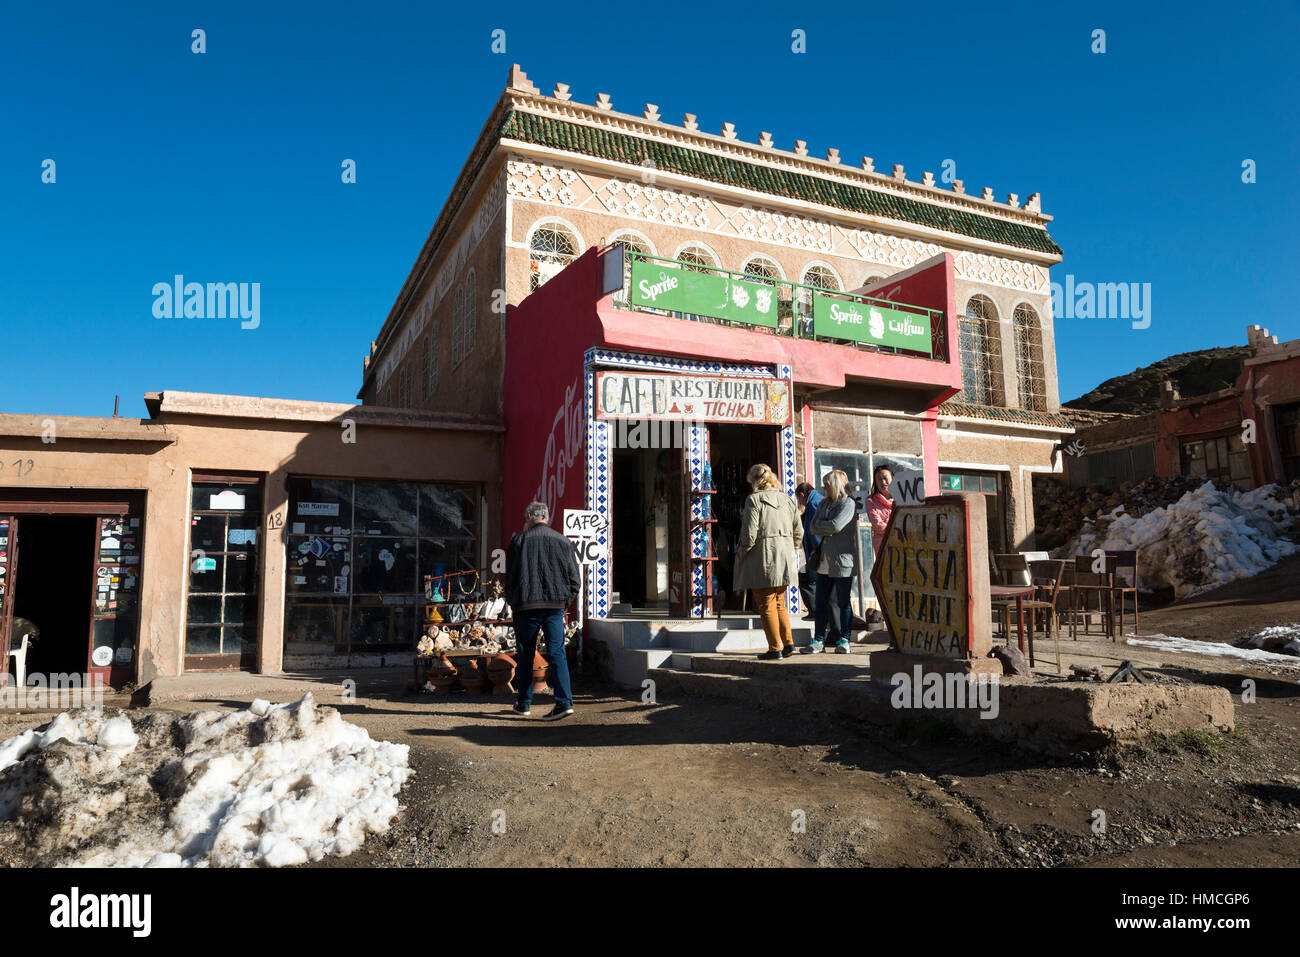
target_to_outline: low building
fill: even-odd
[[[1241,372],[1233,386],[1205,395],[1182,397],[1172,382],[1165,382],[1158,408],[1146,414],[1090,423],[1072,409],[1061,410],[1073,420],[1085,450],[1080,457],[1066,457],[1068,479],[1071,485],[1097,484],[1109,487],[1155,475],[1213,479],[1246,490],[1270,483],[1291,483],[1300,477],[1300,339],[1282,343],[1256,324],[1247,329],[1249,354],[1243,361]]]
[[[299,668],[408,662],[423,616],[422,575],[488,565],[488,543],[498,540],[502,426],[499,419],[334,404],[168,391],[145,396],[149,419],[0,414],[0,650],[7,660],[13,617],[29,618],[41,631],[27,662],[29,672],[89,674],[116,687],[199,670],[238,669],[270,673]]]

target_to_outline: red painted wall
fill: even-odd
[[[594,247],[518,305],[507,308],[504,415],[506,430],[504,453],[502,546],[523,526],[525,506],[536,497],[550,506],[553,527],[559,528],[563,508],[585,509],[585,470],[586,419],[583,359],[586,350],[600,341],[600,326],[596,319],[596,305],[600,296],[599,252]]]

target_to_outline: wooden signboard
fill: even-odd
[[[894,507],[872,574],[872,582],[897,653],[931,659],[966,660],[985,658],[991,648],[991,631],[987,547],[986,511],[978,496],[952,495],[927,498],[923,504]]]

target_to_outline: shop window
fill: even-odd
[[[1018,383],[1020,395],[1020,408],[1030,411],[1047,411],[1046,385],[1043,355],[1042,332],[1037,313],[1028,305],[1023,303],[1016,306],[1013,315],[1013,322]]]
[[[262,488],[260,482],[223,480],[196,474],[192,487],[190,548],[186,614],[185,652],[187,669],[207,667],[233,667],[256,658],[259,583],[258,552],[262,512]],[[220,657],[222,661],[204,660]]]
[[[1005,403],[1002,381],[1000,340],[996,307],[986,296],[976,295],[969,300],[965,314],[959,319],[959,338],[963,385],[961,401],[978,405],[1001,406]]]
[[[530,291],[534,291],[560,271],[577,257],[580,244],[578,237],[570,228],[560,222],[549,222],[538,225],[529,241],[530,257]]]
[[[287,540],[288,568],[285,637],[285,659],[305,663],[336,656],[410,651],[416,640],[423,607],[423,576],[476,568],[478,541],[478,489],[473,485],[360,481],[294,477],[289,480],[290,524]]]

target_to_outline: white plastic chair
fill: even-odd
[[[24,634],[21,644],[18,648],[11,648],[10,655],[15,661],[15,678],[17,687],[21,687],[25,686],[25,661],[29,646],[30,635]]]

